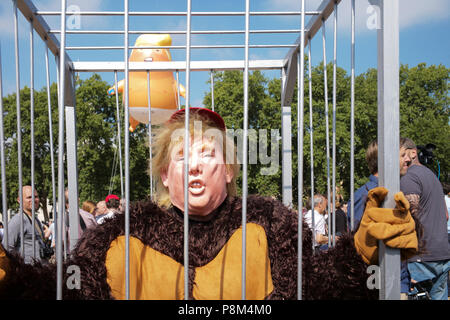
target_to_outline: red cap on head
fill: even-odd
[[[105,202],[107,202],[111,199],[115,199],[120,200],[119,197],[113,194],[109,194],[105,199]]]
[[[223,131],[227,130],[226,129],[225,123],[222,117],[217,113],[207,108],[195,107],[190,107],[189,109],[190,113],[197,113],[202,115],[208,118],[214,122],[217,126],[217,127]],[[170,122],[180,117],[184,117],[185,111],[185,109],[181,109],[172,114],[172,115],[168,121]]]

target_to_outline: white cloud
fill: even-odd
[[[448,18],[449,16],[450,2],[447,0],[430,0],[426,1],[416,0],[399,0],[399,24],[400,30],[419,25],[432,21],[436,21]],[[370,25],[370,19],[375,17],[373,16],[377,14],[375,10],[372,10],[371,5],[368,0],[359,0],[355,2],[355,13],[356,23],[355,28],[359,34],[363,32],[374,31],[367,26]],[[338,27],[346,30],[350,30],[351,20],[351,0],[343,0],[340,4],[338,10]]]
[[[301,8],[301,1],[299,0],[267,0],[265,4],[263,5],[268,9],[272,10],[289,11],[293,11],[300,10]],[[316,10],[322,1],[320,0],[306,0],[305,3],[306,10],[308,11],[312,10]]]
[[[13,35],[14,33],[14,18],[12,13],[13,11],[12,1],[1,1],[0,4],[0,30],[2,30],[3,35],[7,34],[8,35]]]
[[[12,1],[0,1],[0,30],[2,30],[2,36],[13,37],[14,35],[14,26],[13,3]],[[102,0],[70,0],[66,2],[68,11],[71,6],[74,11],[78,10],[81,11],[101,11],[102,4]],[[61,7],[60,1],[48,0],[34,0],[33,3],[38,10],[45,11],[59,11]],[[28,36],[29,32],[29,28],[24,26],[24,21],[20,10],[18,10],[19,24],[19,37]],[[43,16],[51,28],[59,29],[60,21],[59,16]],[[98,22],[94,19],[81,17],[81,26],[83,29],[98,26]]]
[[[448,19],[450,15],[450,1],[446,0],[399,0],[400,6],[400,28],[406,28],[432,21]],[[13,36],[14,32],[14,23],[12,11],[12,1],[0,1],[0,29],[4,35]],[[368,0],[356,0],[356,28],[358,33],[370,31],[367,26],[367,22],[371,15],[367,10],[370,5]],[[295,11],[300,10],[301,0],[265,0],[261,6],[264,10],[287,11]],[[82,11],[101,11],[104,1],[100,0],[67,0],[67,7],[79,8]],[[338,9],[338,29],[349,30],[350,26],[350,12],[351,0],[342,0]],[[34,0],[33,3],[39,10],[50,11],[56,11],[60,10],[60,1],[48,0]],[[82,16],[81,25],[83,29],[93,28],[98,26],[98,19],[90,17]],[[316,10],[322,2],[322,0],[309,0],[305,1],[306,10]],[[51,21],[57,21],[57,25],[50,23],[51,27],[59,28],[59,17],[48,17],[47,15],[46,20]],[[280,19],[298,19],[298,17],[280,17]],[[19,29],[25,29],[28,35],[28,28],[24,28],[20,25]],[[327,27],[332,24],[330,18],[327,23]]]
[[[102,6],[102,0],[67,0],[66,4],[66,8],[69,8],[71,6],[76,6],[80,8],[80,11],[100,11]],[[38,10],[47,11],[59,11],[61,7],[61,1],[49,0],[33,0],[33,3]]]
[[[404,28],[418,24],[422,24],[426,22],[433,21],[448,19],[450,16],[450,2],[447,0],[431,0],[425,1],[413,0],[415,1],[407,0],[400,0],[400,27]]]
[[[446,0],[399,0],[399,19],[400,29],[404,29],[426,23],[432,21],[444,20],[450,18],[450,1]],[[371,5],[368,0],[355,0],[355,15],[356,21],[355,28],[357,33],[371,32],[367,25],[369,18],[375,13],[369,9]],[[338,7],[338,29],[343,30],[350,30],[351,20],[351,0],[342,0]],[[265,5],[268,9],[273,10],[287,11],[294,10],[300,10],[301,0],[266,0]],[[316,10],[322,2],[321,0],[306,1],[306,10]],[[332,23],[333,13],[327,21],[327,28],[332,27]]]
[[[280,57],[285,57],[289,49],[273,48],[268,48],[266,51],[265,49],[263,53],[254,53],[250,54],[250,60],[263,60],[268,59],[266,60],[275,59],[280,59]]]

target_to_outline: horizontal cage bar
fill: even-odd
[[[126,13],[118,11],[86,11],[82,12],[74,11],[66,11],[66,14],[70,15],[73,14],[79,15],[104,16],[122,16]],[[129,12],[128,15],[131,16],[187,16],[187,12]],[[194,16],[245,16],[245,12],[192,12],[191,15]],[[281,11],[267,12],[261,11],[263,12],[250,12],[251,16],[265,16],[288,15],[298,16],[302,13],[298,11]],[[61,11],[36,11],[35,14],[38,15],[52,15],[57,16],[61,15]],[[320,15],[321,11],[306,11],[304,15],[312,15],[310,16]]]

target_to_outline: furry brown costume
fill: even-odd
[[[312,254],[311,232],[303,222],[303,299],[377,299],[378,291],[367,289],[367,266],[356,252],[351,235],[345,235],[337,242],[335,247],[323,253]],[[297,215],[275,200],[258,196],[248,196],[247,222],[259,225],[264,229],[267,239],[273,290],[265,299],[297,299]],[[118,214],[110,221],[85,232],[64,268],[70,265],[78,265],[81,271],[81,290],[70,290],[63,286],[64,299],[114,299],[107,281],[106,255],[113,240],[124,234],[124,214]],[[233,234],[241,225],[242,204],[240,198],[227,198],[222,205],[209,215],[210,219],[202,222],[190,220],[189,225],[190,238],[189,243],[189,296],[193,298],[194,283],[196,268],[203,266],[214,259]],[[175,210],[163,210],[150,201],[141,201],[133,204],[130,209],[130,236],[137,238],[146,245],[183,264],[183,216]],[[0,291],[0,299],[54,299],[56,295],[56,266],[25,265],[21,258],[7,253],[9,263],[7,274]]]

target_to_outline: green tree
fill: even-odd
[[[400,72],[400,123],[401,135],[413,139],[417,145],[425,145],[429,143],[436,145],[435,156],[435,162],[429,166],[435,173],[440,174],[440,181],[449,181],[450,160],[450,129],[449,122],[450,116],[448,88],[449,76],[450,69],[442,65],[437,66],[433,65],[427,67],[425,63],[420,63],[415,67],[409,68],[408,65],[402,65]]]
[[[40,196],[41,203],[46,203],[47,198],[52,196],[51,179],[49,133],[47,103],[47,95],[45,90],[39,91],[34,91],[34,136],[35,144],[34,148],[35,156],[35,187]],[[17,198],[19,181],[18,174],[18,155],[17,132],[16,99],[16,94],[11,94],[3,99],[4,117],[5,153],[6,163],[6,178],[8,198],[8,207],[14,209],[18,208]],[[31,132],[30,127],[30,88],[24,87],[20,92],[21,117],[22,151],[22,173],[23,185],[31,184],[31,141],[30,136]],[[57,122],[57,113],[53,109],[52,116],[54,121],[53,126],[54,134],[53,139],[57,138],[56,124]],[[52,98],[52,105],[57,105],[56,98],[56,85],[51,86]],[[55,146],[55,154],[57,151],[57,143]]]
[[[118,150],[115,97],[109,97],[106,93],[109,85],[95,74],[90,78],[76,81],[76,95],[79,183],[80,200],[101,200],[110,191],[120,195],[120,170],[114,170],[118,160]],[[449,69],[443,66],[420,64],[416,67],[400,66],[400,134],[411,138],[419,145],[430,143],[436,144],[436,162],[430,166],[440,177],[441,181],[449,181],[450,152],[449,101],[448,91]],[[369,174],[365,161],[365,150],[370,141],[377,138],[377,70],[370,69],[355,78],[355,189],[364,184]],[[281,83],[279,78],[269,79],[257,70],[249,75],[249,130],[258,133],[257,139],[265,134],[268,141],[268,156],[273,155],[270,130],[273,129],[281,134]],[[350,179],[350,79],[345,70],[337,67],[336,106],[336,186],[342,185],[345,195],[349,195]],[[52,198],[50,152],[46,88],[34,91],[35,185],[43,203]],[[327,193],[327,172],[323,66],[320,64],[312,70],[312,94],[315,192]],[[215,72],[215,109],[224,119],[228,129],[243,129],[243,74],[239,71]],[[5,151],[7,180],[8,206],[17,209],[18,178],[16,95],[11,94],[3,98],[4,112]],[[142,199],[149,194],[150,179],[147,171],[149,154],[147,126],[141,125],[130,135],[130,200]],[[271,174],[261,174],[270,165],[262,164],[259,155],[256,162],[248,165],[248,188],[250,192],[281,198],[281,167]],[[30,101],[30,89],[26,86],[20,91],[22,150],[23,184],[31,184]],[[304,199],[310,195],[310,175],[311,157],[310,153],[309,92],[308,80],[305,76],[304,127],[304,171]],[[295,203],[297,192],[297,96],[295,92],[292,103],[293,191]],[[52,122],[55,159],[58,152],[58,124],[57,89],[55,83],[51,87]],[[331,157],[332,121],[332,64],[327,65],[330,151]],[[278,164],[281,165],[281,142],[277,140],[278,152]],[[204,98],[204,105],[211,105],[211,96],[208,92]],[[122,153],[124,145],[123,129],[121,129]],[[243,179],[241,175],[237,181],[240,188]],[[259,146],[256,139],[256,149],[250,152],[257,152]],[[123,111],[121,111],[121,123],[123,128]]]
[[[76,116],[79,198],[81,202],[87,200],[100,201],[111,191],[117,194],[121,192],[119,170],[113,171],[115,156],[118,160],[116,112],[115,97],[107,96],[107,90],[110,85],[103,81],[99,75],[95,74],[83,81],[78,79],[76,83]],[[35,183],[35,187],[41,197],[41,203],[47,203],[47,199],[52,200],[52,189],[49,135],[47,96],[46,88],[34,91]],[[3,98],[6,166],[7,180],[8,207],[14,209],[19,208],[16,200],[18,193],[17,120],[16,111],[16,94],[11,94]],[[130,134],[130,200],[141,199],[149,193],[149,178],[146,170],[148,155],[148,145],[146,141],[147,132],[144,126],[140,126],[137,130]],[[23,185],[31,184],[31,153],[30,130],[30,90],[27,86],[20,91],[21,116]],[[50,89],[51,95],[53,140],[55,157],[55,173],[57,176],[58,132],[58,109],[56,84],[52,84]],[[124,137],[122,128],[121,135],[123,149],[124,143]],[[121,123],[123,128],[123,110],[121,116]]]
[[[424,64],[420,64],[416,67],[410,68],[406,65],[402,65],[400,71],[400,135],[412,138],[418,144],[434,143],[437,147],[435,154],[439,165],[434,165],[435,173],[440,169],[440,179],[448,181],[450,129],[449,125],[448,90],[449,70],[441,65],[428,67]],[[365,160],[365,152],[368,144],[377,137],[377,69],[370,69],[355,78],[355,115],[354,180],[356,189],[366,182],[369,173]],[[281,129],[281,79],[268,79],[258,70],[249,75],[249,129]],[[350,77],[344,69],[338,67],[336,76],[336,187],[342,186],[343,193],[348,199],[350,184]],[[315,192],[327,193],[326,122],[323,76],[323,65],[321,63],[312,69],[312,95],[314,162],[314,178]],[[222,115],[228,128],[242,128],[243,118],[243,74],[239,71],[227,71],[215,73],[215,110]],[[260,174],[261,164],[248,166],[248,192],[281,197],[281,168],[274,175],[264,176]],[[303,172],[304,199],[310,195],[311,182],[310,173],[311,164],[309,110],[309,90],[307,71],[304,86],[304,167]],[[292,106],[293,188],[294,199],[297,193],[297,87],[294,91]],[[333,65],[328,63],[327,70],[328,105],[330,157],[330,176],[332,172],[332,107],[332,79]],[[204,98],[204,105],[210,105],[212,96],[208,92]]]
[[[115,97],[106,95],[107,89],[112,85],[102,81],[99,75],[95,74],[84,81],[78,79],[76,88],[77,104],[77,126],[78,146],[79,188],[81,201],[90,199],[96,201],[103,200],[109,192],[121,195],[121,188],[117,132],[117,115]],[[145,198],[149,193],[150,179],[146,168],[149,155],[147,126],[139,125],[129,136],[129,165],[130,201]],[[122,168],[125,164],[124,143],[124,126],[128,128],[128,124],[124,124],[124,116],[121,95],[119,99],[120,121],[121,126],[120,131],[122,151]]]
[[[113,99],[106,94],[108,84],[100,79],[99,75],[93,75],[91,78],[77,81],[76,96],[77,136],[78,175],[79,189],[79,196],[82,201],[89,199],[96,201],[100,200],[107,194],[110,181],[111,169],[113,165],[114,153],[113,145],[116,132],[115,129],[115,99]]]
[[[267,139],[267,150],[264,154],[269,157],[272,155],[271,132],[271,128],[280,132],[281,122],[280,120],[281,114],[280,108],[273,108],[275,101],[270,96],[272,93],[267,89],[268,79],[259,71],[254,71],[249,76],[249,88],[248,111],[249,120],[248,127],[250,132],[257,134],[249,136],[249,161],[247,168],[248,172],[248,190],[249,194],[256,193],[263,195],[281,196],[281,185],[279,182],[281,178],[281,171],[277,170],[274,174],[268,174],[263,170],[268,170],[269,164],[263,164],[260,157],[256,156],[259,148],[259,139],[264,129],[268,131],[264,134]],[[215,110],[224,118],[227,128],[235,130],[236,136],[239,129],[243,129],[243,101],[244,97],[243,84],[243,73],[239,71],[225,71],[214,74],[215,87],[214,91],[215,105]],[[205,106],[211,105],[211,95],[209,92],[204,98],[203,102]],[[240,193],[242,184],[242,171],[238,179],[238,188]],[[278,158],[280,158],[280,147],[278,147]],[[256,157],[256,162],[250,159]],[[242,164],[242,157],[238,159]],[[280,145],[279,140],[276,144]],[[278,160],[276,165],[279,165]]]

